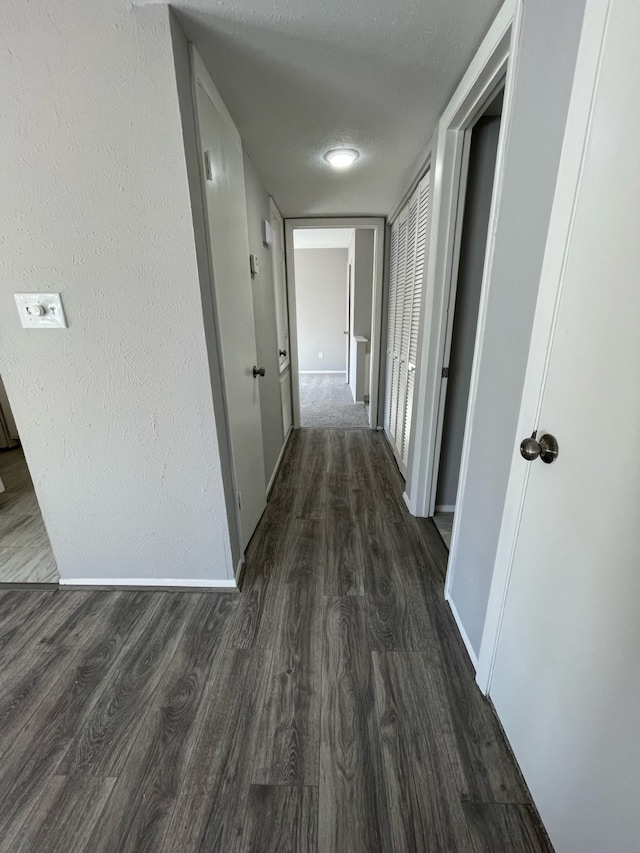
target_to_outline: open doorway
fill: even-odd
[[[446,387],[437,480],[434,521],[446,545],[450,546],[458,489],[463,442],[466,425],[468,403],[486,251],[488,230],[504,95],[502,86],[467,133],[465,141],[466,181],[462,181],[460,207],[462,220],[458,236],[458,272],[451,296],[454,307],[450,320],[451,326],[443,374]]]
[[[57,583],[59,579],[56,565],[37,500],[25,457],[20,443],[18,430],[4,386],[0,377],[0,583]]]
[[[371,385],[375,386],[373,406],[377,407],[377,367],[371,367],[377,338],[376,259],[377,235],[374,224],[367,227],[292,227],[288,258],[290,294],[294,291],[290,312],[292,316],[292,337],[295,342],[294,386],[298,389],[298,426],[321,428],[368,428],[375,425],[377,414],[371,412],[372,398]]]

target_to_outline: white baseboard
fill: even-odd
[[[403,492],[402,497],[405,504],[409,512],[413,515],[409,498],[406,492]]]
[[[285,437],[284,442],[277,460],[266,490],[267,497],[268,497],[272,489],[282,461],[293,427],[294,426],[290,426],[286,436]]]
[[[346,375],[346,370],[299,370],[298,373],[301,374],[341,374]]]
[[[186,579],[164,578],[153,579],[147,578],[77,578],[65,579],[61,578],[59,582],[61,586],[104,587],[122,588],[127,587],[142,587],[167,589],[174,588],[199,588],[211,590],[229,591],[237,589],[237,584],[235,580],[211,579]]]
[[[478,659],[458,614],[456,607],[449,595],[446,595],[445,598],[453,615],[457,627],[475,671],[478,669]]]
[[[448,513],[455,512],[455,504],[453,505],[435,505],[435,512]]]

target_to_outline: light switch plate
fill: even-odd
[[[14,295],[22,326],[26,328],[66,328],[67,324],[60,294],[56,293],[16,293]]]

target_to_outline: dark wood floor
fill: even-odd
[[[13,853],[154,851],[159,853],[275,851],[409,851],[490,853],[550,851],[491,709],[475,686],[472,672],[442,596],[447,551],[433,525],[410,518],[401,499],[401,483],[380,433],[310,430],[294,433],[274,491],[249,550],[244,588],[241,595],[169,592],[3,591],[0,595],[0,850]]]

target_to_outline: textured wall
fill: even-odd
[[[174,74],[167,7],[132,8],[127,0],[5,0],[0,9],[0,111],[3,123],[0,146],[0,367],[15,414],[62,578],[135,578],[218,579],[231,577],[231,558],[199,289],[190,206]],[[21,329],[11,293],[23,290],[60,290],[70,326],[58,332]]]
[[[251,161],[245,153],[244,160],[250,252],[258,255],[260,273],[252,279],[252,287],[258,363],[265,367],[266,373],[260,384],[260,400],[266,483],[270,481],[283,445],[284,439],[279,371],[279,361],[272,259],[271,249],[264,246],[262,239],[261,224],[263,219],[271,220],[269,198]]]
[[[344,334],[347,327],[347,267],[348,249],[296,249],[294,254],[299,371],[346,371],[346,342]],[[323,360],[318,357],[319,351],[324,353]]]

